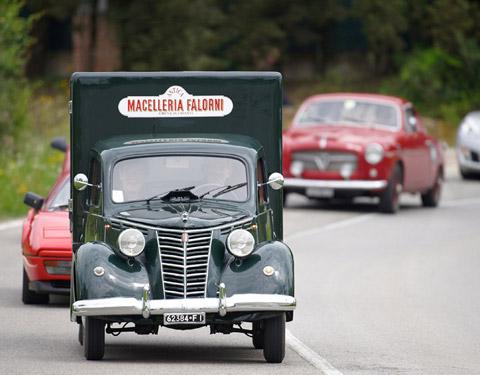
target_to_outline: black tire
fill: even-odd
[[[83,346],[84,330],[83,323],[80,323],[78,326],[78,340],[81,346]]]
[[[395,165],[395,166],[391,176],[388,182],[386,189],[381,193],[380,198],[379,208],[381,212],[386,213],[392,214],[397,212],[399,208],[399,198],[402,187],[402,170],[399,164]]]
[[[470,180],[476,178],[474,177],[478,176],[473,173],[467,171],[460,168],[460,173],[462,178],[466,180]]]
[[[252,323],[253,328],[252,326],[253,333],[252,338],[253,346],[257,349],[263,349],[264,347],[264,334],[262,321],[257,321]]]
[[[440,200],[441,193],[442,189],[442,185],[443,181],[441,173],[439,172],[435,180],[434,185],[426,192],[427,193],[421,194],[422,205],[425,207],[437,207]]]
[[[83,339],[84,355],[87,360],[100,360],[104,357],[105,339],[105,323],[98,319],[90,317],[86,317],[84,321],[83,334]]]
[[[283,361],[285,354],[285,314],[283,313],[277,317],[264,320],[264,349],[263,351],[265,359],[268,363],[280,363]]]
[[[30,290],[29,287],[29,281],[28,276],[24,268],[23,271],[22,294],[22,302],[25,304],[47,304],[49,301],[49,295],[47,294],[39,294]]]

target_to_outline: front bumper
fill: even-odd
[[[479,159],[480,152],[466,147],[457,147],[456,154],[459,165],[462,170],[476,172],[480,172],[480,157]],[[468,155],[464,154],[467,153]]]
[[[388,182],[387,180],[315,180],[311,179],[291,178],[286,178],[284,185],[287,188],[327,188],[343,190],[379,190],[383,189],[387,186]]]
[[[147,296],[141,300],[133,298],[124,298],[120,297],[77,301],[73,304],[72,313],[73,317],[86,316],[115,316],[140,315],[146,318],[152,315],[162,315],[166,313],[193,313],[198,312],[213,313],[217,313],[223,316],[230,312],[249,312],[272,311],[293,311],[296,306],[296,301],[294,297],[286,295],[264,294],[241,294],[229,297],[211,298],[201,298],[158,300],[149,300]]]

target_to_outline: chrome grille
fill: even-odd
[[[339,171],[345,165],[349,165],[353,170],[357,170],[358,159],[356,154],[346,152],[326,151],[308,151],[306,152],[297,152],[293,154],[293,161],[298,161],[303,162],[304,170],[323,171]]]
[[[165,298],[170,299],[175,298],[202,297],[206,297],[206,287],[208,271],[208,265],[212,236],[212,229],[201,231],[197,230],[187,231],[157,229],[157,238],[162,270],[162,276],[164,288]]]

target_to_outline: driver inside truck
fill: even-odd
[[[114,170],[113,180],[112,199],[115,203],[134,201],[144,199],[146,195],[145,189],[146,183],[146,179],[148,175],[147,171],[147,167],[145,163],[139,163],[137,159],[130,159],[117,164]]]

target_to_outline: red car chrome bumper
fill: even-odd
[[[345,190],[382,190],[387,186],[388,182],[387,180],[315,180],[311,179],[291,178],[285,178],[284,186],[287,188],[327,188]]]

